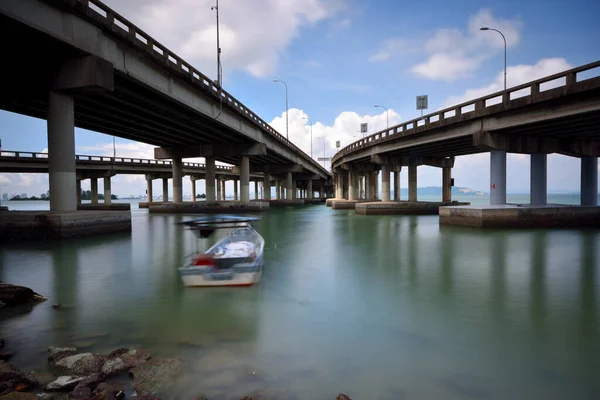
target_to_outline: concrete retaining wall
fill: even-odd
[[[427,202],[419,201],[415,202],[405,201],[391,201],[389,202],[372,202],[356,204],[355,209],[357,214],[368,215],[392,215],[396,214],[417,215],[438,215],[440,207],[451,205],[467,205],[470,203],[448,202]]]
[[[269,211],[269,202],[261,201],[252,201],[247,204],[242,204],[238,201],[227,201],[225,202],[217,202],[211,203],[204,202],[164,203],[148,203],[148,208],[150,213],[206,213],[210,214],[229,213],[252,213]]]

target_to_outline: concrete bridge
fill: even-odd
[[[172,159],[173,203],[182,203],[183,158],[206,157],[207,201],[216,202],[216,179],[215,160],[237,166],[240,174],[240,203],[248,205],[250,173],[263,173],[265,182],[271,182],[271,175],[279,175],[285,183],[284,199],[293,200],[296,181],[305,181],[310,195],[313,181],[327,182],[331,176],[322,166],[276,131],[241,102],[148,34],[98,0],[5,0],[0,3],[0,35],[11,40],[0,40],[0,52],[8,61],[0,64],[0,109],[48,120],[49,182],[52,195],[50,207],[53,212],[73,212],[77,209],[74,128],[78,127],[155,145],[155,159]],[[266,201],[270,196],[270,190],[265,190]]]
[[[355,208],[358,213],[404,213],[439,212],[441,223],[453,223],[477,226],[506,226],[600,224],[600,210],[597,206],[598,186],[598,158],[600,151],[600,61],[592,63],[447,108],[370,135],[343,148],[332,159],[332,169],[335,175],[337,201],[330,200],[334,207]],[[490,207],[438,207],[451,204],[452,169],[456,156],[490,151]],[[581,207],[556,207],[547,204],[547,156],[550,152],[581,158]],[[526,208],[506,205],[506,152],[531,154],[531,206]],[[417,200],[417,168],[420,164],[442,168],[443,201],[439,204],[420,204]],[[407,202],[399,202],[399,175],[403,165],[408,167],[409,197]],[[382,203],[377,203],[378,172],[381,171]],[[390,201],[390,172],[396,172],[393,180],[395,199]]]

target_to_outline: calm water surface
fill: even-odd
[[[439,226],[437,216],[363,216],[319,206],[270,210],[255,226],[266,240],[265,269],[261,284],[253,288],[215,289],[183,288],[176,271],[183,257],[196,248],[195,237],[174,224],[187,216],[151,215],[133,205],[132,214],[133,234],[80,239],[61,242],[1,245],[0,251],[0,280],[28,286],[50,299],[33,307],[0,312],[0,334],[18,354],[12,360],[23,369],[45,369],[45,350],[48,345],[74,345],[83,350],[103,352],[121,346],[141,346],[158,356],[180,356],[187,360],[187,371],[177,391],[184,398],[203,392],[212,400],[241,395],[261,387],[279,388],[299,399],[333,399],[341,390],[355,399],[594,399],[600,392],[600,230],[481,230]],[[261,370],[264,378],[245,378],[247,368]],[[50,308],[56,302],[66,305],[62,310]]]

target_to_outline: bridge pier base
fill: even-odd
[[[590,206],[598,206],[598,157],[581,157],[581,175],[580,204]]]

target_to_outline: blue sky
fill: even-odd
[[[361,122],[369,122],[370,132],[385,128],[386,111],[372,106],[378,104],[388,107],[390,126],[416,117],[415,95],[428,94],[430,111],[501,89],[503,65],[503,41],[496,32],[481,32],[478,27],[485,25],[499,29],[506,35],[508,44],[508,85],[514,85],[599,59],[600,3],[596,1],[449,1],[259,0],[250,1],[220,0],[221,42],[225,89],[275,127],[280,133],[285,134],[285,92],[283,84],[271,82],[276,79],[286,80],[289,90],[290,139],[310,154],[310,128],[306,116],[312,121],[314,157],[323,156],[323,143],[327,157],[334,153],[336,139],[345,145],[354,140]],[[126,17],[212,78],[216,78],[215,47],[215,12],[210,10],[213,0],[107,0],[107,4]],[[0,111],[0,136],[4,150],[41,151],[47,147],[45,122]],[[489,155],[483,154],[457,158],[453,173],[457,185],[486,191],[489,184]],[[552,154],[549,158],[548,190],[579,190],[579,161]],[[0,174],[0,190],[12,193],[42,193],[47,187],[47,176],[43,174]],[[512,192],[529,192],[529,156],[510,154],[508,164],[508,189]],[[112,154],[112,137],[77,129],[76,146],[78,154]],[[113,192],[121,195],[145,193],[144,177],[116,176],[113,180]],[[117,155],[151,158],[153,147],[117,139]],[[419,167],[419,186],[440,186],[442,172],[435,168]],[[402,185],[406,188],[406,173],[402,172]],[[155,193],[160,192],[160,183],[156,182]],[[184,184],[184,194],[190,190],[189,184]]]

